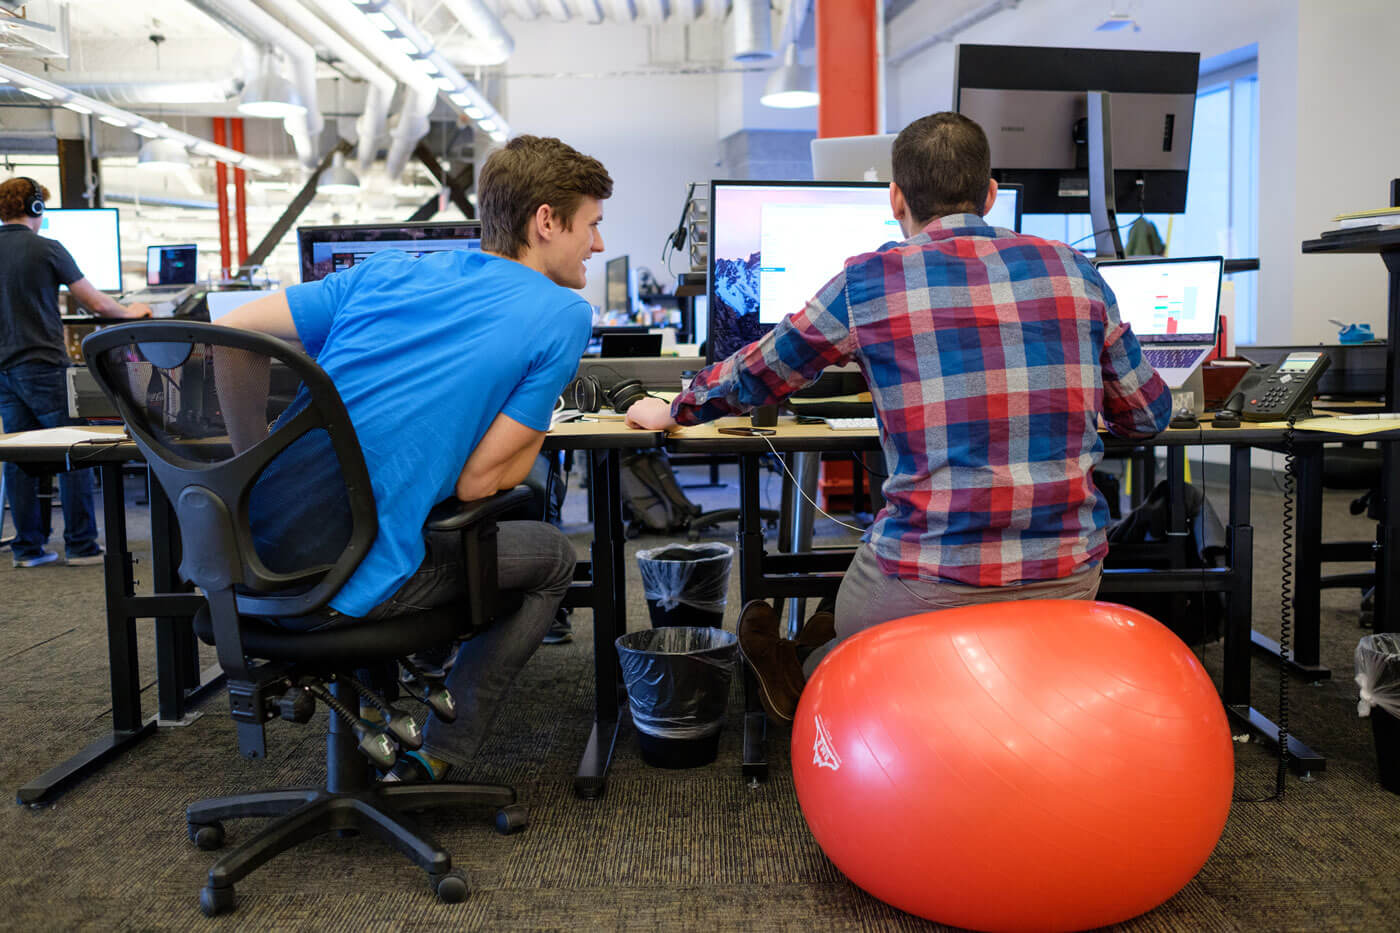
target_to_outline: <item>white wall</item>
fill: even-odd
[[[1386,274],[1378,256],[1301,256],[1300,243],[1319,234],[1336,212],[1384,205],[1390,178],[1400,176],[1400,122],[1394,119],[1400,75],[1400,20],[1394,0],[1158,0],[1128,5],[1141,27],[1141,32],[1094,32],[1110,5],[1069,0],[1028,0],[1016,9],[1003,12],[958,35],[954,42],[1199,51],[1205,59],[1257,42],[1260,90],[1259,343],[1284,343],[1335,340],[1336,330],[1326,318],[1370,322],[1378,336],[1385,333]],[[942,43],[892,68],[888,77],[890,125],[895,130],[915,117],[952,105],[953,46]],[[917,3],[890,25],[888,46],[892,55],[943,25],[936,3]]]
[[[589,263],[589,282],[582,294],[594,304],[602,304],[604,262],[617,255],[630,254],[632,268],[646,267],[668,288],[674,280],[660,260],[663,242],[678,222],[689,182],[711,178],[718,155],[718,75],[642,75],[649,56],[647,27],[626,25],[583,26],[512,22],[517,52],[509,62],[503,111],[513,132],[555,136],[603,162],[614,180],[614,196],[605,204],[602,230],[606,251]],[[677,272],[689,269],[684,257],[676,256],[671,267]]]

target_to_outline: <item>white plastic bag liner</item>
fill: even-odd
[[[723,543],[669,544],[662,547],[637,551],[637,557],[646,599],[658,603],[661,609],[669,611],[683,605],[704,611],[722,614],[725,608],[733,548]]]
[[[1355,653],[1356,681],[1360,689],[1358,708],[1359,715],[1363,717],[1369,716],[1371,709],[1376,706],[1400,720],[1400,635],[1382,633],[1365,636],[1360,639]]]
[[[615,639],[634,723],[640,732],[668,739],[697,739],[716,733],[722,726],[738,652],[737,635],[717,628],[675,626],[631,632]]]

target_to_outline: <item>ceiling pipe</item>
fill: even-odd
[[[494,12],[481,0],[443,0],[443,6],[459,21],[471,37],[466,42],[453,40],[452,47],[466,64],[485,66],[501,64],[514,52],[515,42]]]
[[[733,0],[730,12],[729,27],[733,44],[732,58],[740,62],[750,62],[767,60],[775,57],[771,39],[771,14],[768,0]]]
[[[176,76],[157,74],[136,76],[128,74],[120,76],[96,73],[78,74],[68,72],[63,75],[65,87],[77,94],[121,107],[149,105],[226,104],[236,97],[240,86],[237,80],[227,76],[203,75]],[[9,100],[20,92],[10,86],[0,84],[0,99]]]
[[[279,21],[249,0],[188,0],[191,4],[236,34],[259,46],[271,48],[285,56],[292,79],[306,108],[305,112],[284,118],[284,127],[291,137],[300,162],[304,168],[314,169],[320,162],[316,143],[325,125],[317,99],[316,76],[316,53],[309,43],[292,33]],[[249,58],[245,52],[245,67]]]
[[[426,136],[430,128],[429,117],[436,103],[437,94],[435,87],[426,92],[418,88],[411,89],[402,107],[398,122],[391,135],[390,147],[386,157],[386,171],[390,179],[396,179],[406,166],[419,140]]]
[[[263,6],[270,9],[309,42],[319,45],[358,74],[369,86],[362,115],[355,124],[357,139],[357,166],[362,173],[369,171],[378,150],[380,140],[386,133],[388,111],[397,87],[397,82],[340,33],[297,0],[260,0]]]

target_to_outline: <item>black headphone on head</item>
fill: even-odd
[[[624,379],[611,386],[604,386],[594,377],[585,375],[576,378],[570,389],[569,397],[575,409],[581,412],[591,413],[600,411],[603,406],[610,406],[617,414],[623,414],[636,402],[648,396],[642,381],[635,379]]]
[[[41,188],[37,182],[31,178],[24,176],[17,176],[20,180],[28,182],[31,188],[31,193],[24,203],[25,215],[32,217],[40,217],[44,213],[45,203]]]

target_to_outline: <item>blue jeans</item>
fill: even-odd
[[[463,643],[445,684],[457,703],[457,719],[448,724],[430,715],[424,733],[424,753],[461,767],[469,764],[481,745],[501,702],[521,669],[539,647],[572,580],[577,559],[571,543],[559,529],[539,521],[508,521],[499,523],[497,540],[498,586],[501,593],[502,618]],[[426,556],[418,571],[392,596],[367,614],[366,619],[383,618],[462,601],[466,579],[460,533],[428,535]]]
[[[65,368],[42,362],[24,362],[0,372],[0,417],[5,433],[64,426],[75,423],[68,415]],[[36,557],[43,553],[48,536],[39,498],[39,480],[12,462],[4,465],[5,485],[17,533],[12,546],[13,557],[18,561]],[[91,468],[62,472],[59,481],[63,512],[65,549],[68,557],[86,556],[99,552],[93,506],[93,482]]]

